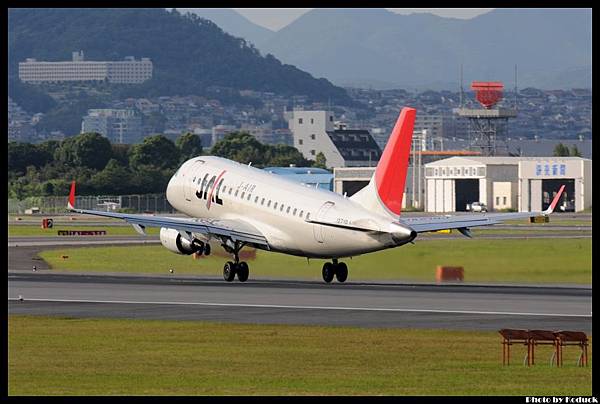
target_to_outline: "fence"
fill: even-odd
[[[76,208],[83,209],[110,211],[125,211],[133,213],[153,212],[154,213],[176,213],[176,211],[169,203],[166,198],[165,194],[146,194],[142,195],[94,196],[77,196],[75,203]],[[54,196],[52,197],[33,197],[22,200],[12,199],[8,199],[8,214],[24,214],[26,210],[34,207],[39,208],[39,213],[44,214],[55,214],[66,213],[68,196]]]

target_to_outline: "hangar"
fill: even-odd
[[[557,210],[579,211],[592,207],[592,167],[591,160],[578,157],[453,157],[425,164],[425,211],[430,212],[444,212],[465,211],[468,203],[482,202],[491,210],[539,211],[547,208],[560,185],[566,185],[565,192]]]

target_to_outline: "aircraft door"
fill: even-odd
[[[198,179],[201,174],[201,168],[204,163],[204,160],[196,160],[187,172],[187,175],[184,175],[184,196],[186,200],[191,202],[193,196],[195,192],[196,184],[194,180],[198,181]]]
[[[320,243],[324,243],[325,237],[325,230],[326,232],[325,226],[318,224],[313,224],[313,233],[316,241]],[[323,204],[319,210],[316,215],[316,221],[320,221],[325,218],[327,213],[332,206],[334,206],[334,202],[327,201]]]

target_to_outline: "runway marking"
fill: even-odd
[[[89,300],[49,299],[23,299],[23,301],[50,302],[79,303],[136,304],[173,305],[207,306],[222,307],[239,307],[262,308],[299,309],[330,310],[359,311],[403,312],[430,313],[461,314],[476,314],[499,315],[528,316],[565,317],[591,318],[592,314],[587,315],[583,314],[538,313],[514,312],[480,311],[452,310],[397,308],[380,308],[326,306],[304,306],[282,305],[256,304],[230,303],[188,302],[151,302],[147,301]],[[21,299],[15,298],[9,298],[8,300],[18,301]]]

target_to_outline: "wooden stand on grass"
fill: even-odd
[[[503,365],[510,365],[510,347],[515,344],[520,345],[525,345],[527,348],[527,352],[524,360],[524,364],[527,363],[527,366],[530,366],[531,350],[530,338],[528,330],[512,329],[502,329],[498,332],[502,335],[503,339],[502,343],[503,347]]]
[[[561,367],[563,363],[562,347],[567,346],[579,346],[581,350],[577,363],[578,366],[588,366],[588,351],[587,353],[588,340],[587,336],[584,332],[578,331],[559,331],[537,330],[507,329],[501,329],[499,332],[503,338],[502,342],[503,348],[503,365],[510,365],[510,347],[515,344],[520,345],[525,345],[527,348],[527,352],[523,362],[524,365],[530,366],[535,363],[535,347],[539,345],[552,345],[554,348],[550,363],[553,367],[556,358],[557,367]]]
[[[588,340],[587,336],[584,332],[576,331],[558,331],[554,333],[557,341],[557,366],[561,367],[563,363],[562,346],[580,346],[581,352],[577,362],[578,366],[588,366],[588,354],[587,350],[588,344]]]

